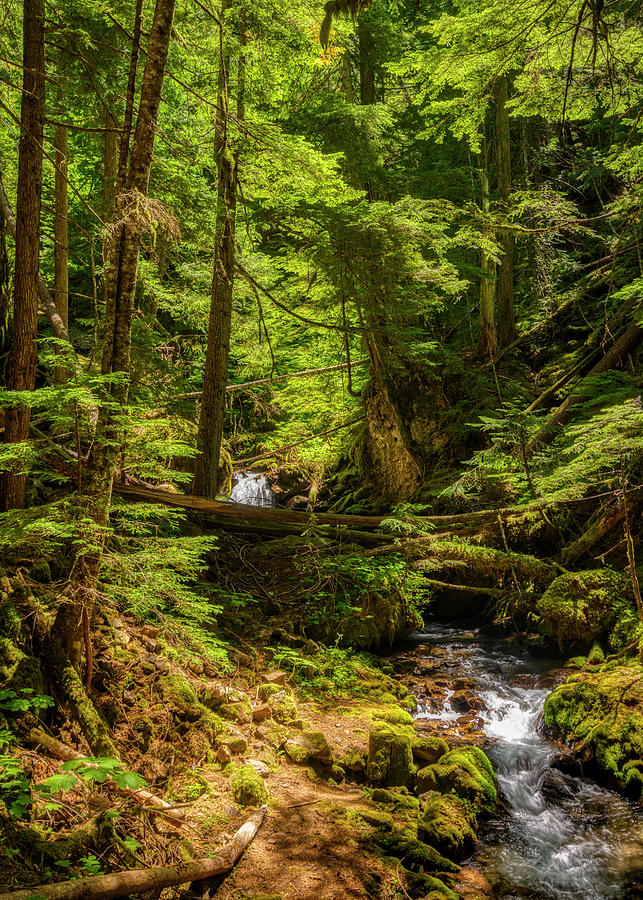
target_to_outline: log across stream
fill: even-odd
[[[413,637],[413,644],[391,660],[403,679],[418,695],[417,727],[462,743],[475,742],[483,746],[493,763],[505,809],[483,826],[477,851],[469,863],[479,869],[493,886],[493,896],[505,900],[632,900],[643,896],[643,816],[639,808],[557,760],[562,749],[541,734],[540,721],[545,697],[560,678],[555,661],[532,657],[510,641],[485,637],[457,626],[434,626]],[[462,702],[468,696],[473,713],[463,714]]]

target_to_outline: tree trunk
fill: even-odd
[[[498,236],[503,253],[503,257],[498,267],[498,340],[501,347],[507,346],[516,338],[517,333],[515,328],[513,270],[514,240],[513,235],[509,229],[501,229]],[[508,90],[507,77],[504,75],[499,78],[496,93],[496,128],[498,179],[498,190],[502,213],[507,214],[511,188],[511,152],[509,118],[506,105],[508,98]]]
[[[496,264],[492,257],[483,249],[481,253],[480,310],[480,354],[482,358],[494,357],[498,350],[495,321]],[[485,219],[489,210],[489,184],[486,153],[481,155],[481,207]]]
[[[68,195],[67,183],[68,163],[68,129],[63,125],[57,125],[55,133],[55,209],[54,236],[55,240],[54,263],[54,300],[64,326],[67,332],[69,327],[68,304]],[[64,364],[55,368],[55,379],[57,383],[64,383],[67,378],[67,368]]]
[[[224,52],[220,58],[218,96],[215,125],[214,158],[218,173],[217,190],[217,211],[214,266],[202,400],[198,431],[198,454],[196,458],[193,490],[196,495],[212,499],[216,497],[219,480],[219,466],[225,411],[232,310],[235,258],[236,202],[238,152],[233,152],[230,144],[228,130],[229,81],[228,77],[229,57]],[[242,117],[244,104],[243,65],[241,61],[238,91],[238,118]],[[221,28],[225,27],[226,0],[221,1]]]
[[[111,221],[115,205],[116,181],[118,166],[119,138],[116,119],[113,113],[106,109],[104,113],[103,126],[105,130],[103,140],[103,170],[102,193],[102,220],[107,223]]]
[[[10,390],[34,390],[37,356],[38,283],[40,243],[40,214],[41,206],[45,75],[44,0],[23,0],[23,84],[21,106],[21,133],[19,147],[16,244],[12,341],[7,386]],[[3,473],[0,479],[0,509],[23,508],[25,498],[26,476],[20,464],[14,464],[12,469]],[[6,411],[4,441],[8,444],[16,444],[27,440],[29,432],[30,407],[17,404]]]
[[[113,476],[118,450],[122,442],[121,423],[128,400],[133,306],[141,237],[144,224],[134,207],[147,196],[157,121],[176,0],[157,0],[149,39],[138,114],[127,179],[127,192],[117,195],[115,220],[120,226],[113,231],[109,246],[105,324],[102,364],[102,374],[123,373],[125,377],[110,387],[111,404],[101,406],[94,441],[85,472],[84,491],[79,500],[83,522],[82,547],[75,560],[54,625],[54,630],[75,669],[79,669],[84,644],[89,653],[85,636],[89,628],[102,557],[103,544],[108,526]]]

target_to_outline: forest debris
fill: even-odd
[[[256,835],[264,819],[267,807],[264,805],[251,815],[225,846],[214,856],[181,863],[177,865],[135,869],[118,873],[87,877],[0,894],[0,900],[32,900],[36,896],[42,900],[110,900],[136,893],[161,890],[166,887],[203,880],[227,872],[234,866]]]
[[[142,806],[154,807],[175,825],[180,827],[183,823],[184,811],[144,789],[130,789],[126,788],[122,790],[128,794]],[[30,743],[43,746],[57,758],[65,761],[85,759],[85,755],[79,752],[50,736],[40,729],[33,728],[27,736]],[[108,777],[106,784],[116,787]]]

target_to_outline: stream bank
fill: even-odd
[[[545,735],[543,712],[546,696],[570,673],[560,669],[560,660],[531,656],[513,640],[487,636],[482,631],[468,631],[459,626],[433,626],[414,636],[412,646],[392,659],[404,683],[419,696],[416,724],[420,732],[444,737],[451,743],[461,740],[484,747],[496,770],[503,812],[483,824],[473,862],[493,887],[493,896],[505,900],[608,900],[640,897],[643,890],[643,822],[640,806],[587,778],[583,766],[566,749]]]

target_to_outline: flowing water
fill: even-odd
[[[561,750],[541,735],[539,726],[544,700],[554,683],[556,662],[533,658],[506,641],[489,639],[454,628],[434,626],[416,637],[418,643],[413,654],[416,660],[431,660],[430,648],[441,655],[450,680],[466,677],[483,706],[476,712],[487,740],[484,746],[496,770],[501,796],[508,811],[483,827],[475,862],[494,887],[494,896],[506,900],[628,900],[643,897],[643,820],[639,808],[585,778],[572,776],[550,768],[550,762]],[[452,690],[448,691],[442,710],[420,702],[417,718],[419,727],[424,723],[452,729],[461,713],[451,707]]]
[[[271,488],[265,475],[261,473],[240,471],[234,473],[234,480],[230,500],[238,503],[256,506],[275,507],[275,494]]]

